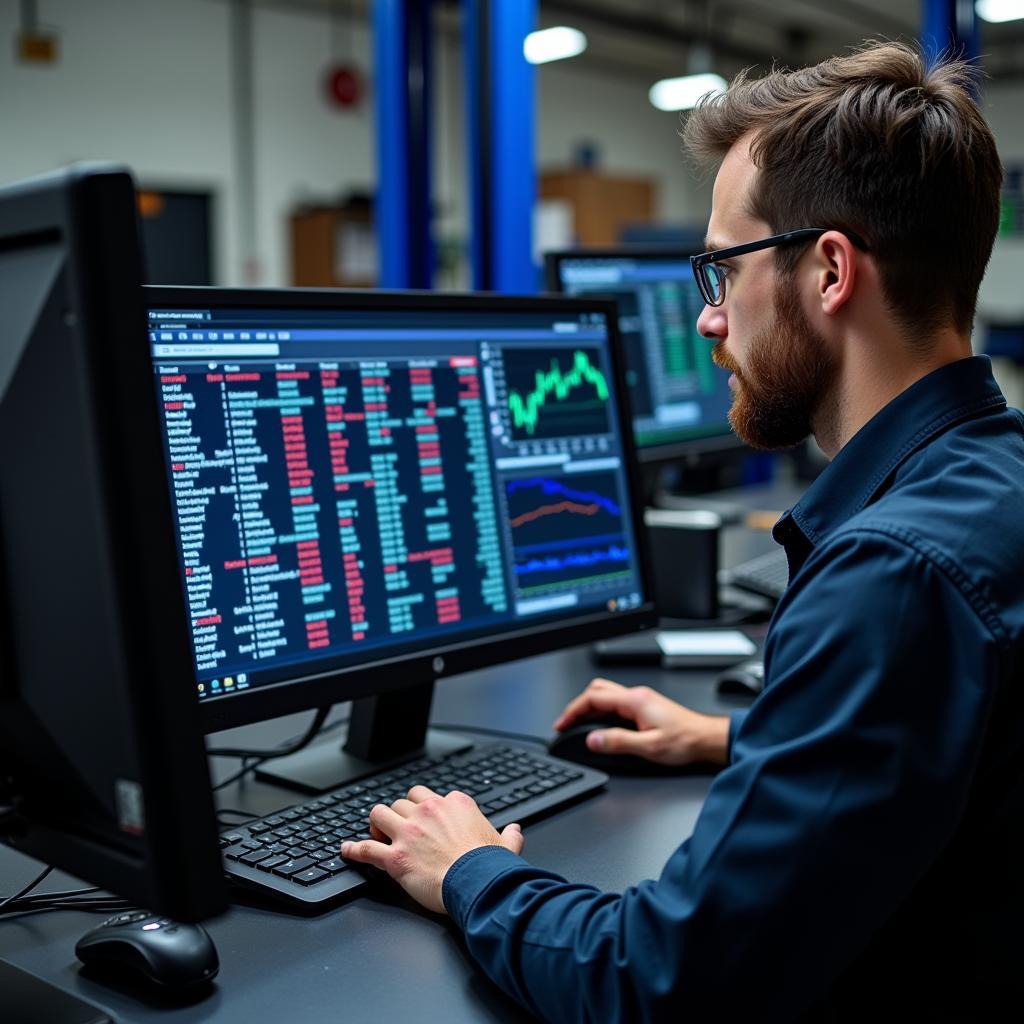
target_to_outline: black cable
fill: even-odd
[[[284,756],[298,751],[310,742],[320,730],[330,711],[330,705],[318,708],[310,726],[304,734],[295,741],[286,741],[293,746],[283,748],[279,747],[271,750],[258,750],[242,748],[215,748],[207,750],[207,756],[214,756],[267,759]]]
[[[246,763],[248,759],[243,759],[243,765],[241,769],[211,788],[215,792],[226,787],[239,780],[246,775],[260,766],[264,761],[270,758],[265,758],[254,761],[251,765]]]
[[[237,781],[269,760],[290,755],[302,749],[312,741],[320,731],[328,732],[345,723],[347,719],[340,719],[323,730],[323,724],[330,710],[330,706],[318,708],[310,727],[297,739],[286,741],[284,745],[269,751],[259,751],[240,748],[215,748],[207,751],[208,756],[221,756],[238,757],[242,759],[242,768],[211,788],[215,792]],[[254,763],[248,764],[249,759]]]
[[[41,903],[22,901],[0,910],[0,919],[61,910],[76,910],[86,912],[110,912],[134,909],[135,905],[129,901],[113,897],[105,899],[81,900],[63,900],[50,903]]]
[[[430,728],[450,732],[465,732],[523,741],[547,747],[548,741],[538,736],[468,724],[430,723]]]
[[[257,816],[252,813],[252,812],[240,809],[230,808],[218,808],[216,813],[218,818],[223,814],[235,815],[245,819],[252,819]]]
[[[32,881],[25,886],[24,888],[0,901],[0,911],[6,906],[25,896],[40,884],[54,869],[54,865],[49,865]]]
[[[76,897],[90,897],[97,893],[101,892],[101,888],[93,886],[86,888],[40,893],[24,896],[20,898],[20,902],[38,901],[56,899],[64,899]],[[122,897],[115,897],[119,899]]]

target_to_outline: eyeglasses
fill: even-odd
[[[692,271],[704,302],[711,306],[720,306],[724,300],[728,268],[719,266],[718,262],[748,253],[797,242],[804,242],[820,236],[830,230],[839,230],[860,250],[869,251],[866,242],[853,232],[839,229],[821,228],[802,228],[732,247],[714,250],[690,257]]]

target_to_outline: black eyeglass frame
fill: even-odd
[[[720,306],[725,300],[725,278],[718,278],[721,288],[719,296],[716,300],[705,277],[705,268],[723,260],[749,253],[796,242],[801,242],[816,238],[831,230],[837,230],[848,238],[858,248],[865,252],[870,251],[866,242],[854,232],[844,229],[812,227],[793,230],[736,246],[714,250],[691,256],[690,260],[692,272],[701,295],[707,305]]]

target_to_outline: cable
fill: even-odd
[[[32,881],[19,891],[8,897],[0,901],[0,910],[25,896],[40,884],[54,869],[54,865],[49,865]]]
[[[310,742],[320,730],[330,710],[330,705],[317,708],[316,714],[309,728],[299,739],[286,741],[289,744],[295,744],[290,748],[275,748],[271,750],[258,750],[243,748],[215,748],[207,750],[207,756],[217,756],[245,758],[261,758],[266,759],[283,756],[296,752]],[[332,726],[340,723],[332,723]]]
[[[211,788],[215,792],[237,781],[269,760],[290,755],[302,749],[312,741],[321,730],[324,722],[330,711],[330,706],[318,708],[311,724],[304,734],[294,740],[286,741],[284,745],[269,751],[265,750],[260,751],[242,748],[214,748],[207,751],[208,756],[238,757],[242,759],[242,768]],[[340,719],[323,732],[334,730],[348,719]]]
[[[468,724],[430,723],[430,728],[448,732],[466,732],[527,742],[546,747],[548,746],[548,741],[538,736]]]
[[[136,905],[130,901],[116,897],[73,900],[57,900],[52,902],[38,901],[40,902],[22,900],[0,910],[0,919],[59,910],[74,910],[88,912],[109,912],[135,909]]]
[[[217,813],[218,817],[223,814],[229,814],[248,819],[255,817],[252,812],[240,809],[230,808],[218,808]]]

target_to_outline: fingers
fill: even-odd
[[[619,728],[593,730],[587,737],[587,746],[591,749],[607,753],[630,753],[644,756],[648,751],[653,737],[648,733]]]
[[[357,862],[369,864],[387,871],[391,854],[391,847],[385,844],[371,840],[357,842],[350,841],[343,843],[340,851],[343,858]]]
[[[436,798],[440,798],[439,794],[425,786],[418,785],[411,788],[407,795],[407,800],[415,804],[419,804],[429,799]]]
[[[500,841],[501,845],[516,855],[520,854],[524,846],[525,840],[520,827],[517,823],[512,823],[503,829],[500,835]]]
[[[393,808],[380,803],[372,808],[369,815],[369,820],[371,828],[392,839],[405,822],[405,818],[398,813]]]
[[[555,731],[562,731],[586,716],[591,715],[614,713],[630,718],[634,717],[631,709],[630,688],[602,678],[593,679],[584,691],[570,702],[554,724]]]

